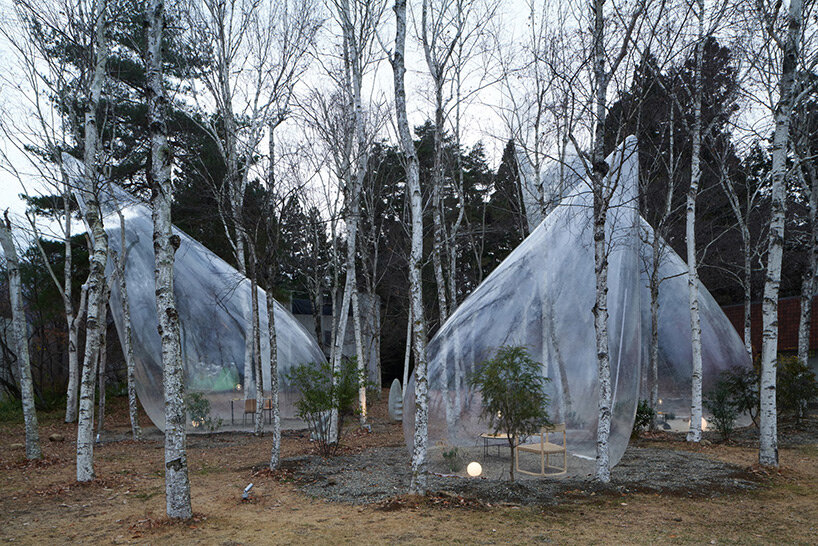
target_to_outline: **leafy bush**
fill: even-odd
[[[713,390],[707,393],[704,398],[703,405],[712,415],[712,424],[724,440],[728,439],[733,430],[735,421],[739,414],[739,405],[738,398],[732,389],[732,384],[730,380],[732,376],[729,370],[722,373]]]
[[[649,400],[641,400],[638,402],[634,424],[631,436],[634,439],[639,437],[639,433],[650,428],[656,417],[656,412],[650,405]]]
[[[207,430],[211,434],[221,427],[223,423],[222,418],[214,419],[211,415],[211,406],[210,402],[202,393],[196,392],[190,392],[185,397],[185,406],[189,420],[194,428],[202,427],[203,430]]]
[[[517,346],[501,346],[493,358],[479,365],[477,371],[468,378],[470,386],[479,389],[482,395],[482,416],[488,419],[494,434],[502,432],[507,435],[510,448],[514,448],[515,436],[524,436],[539,432],[541,427],[549,424],[547,409],[549,399],[545,391],[545,383],[550,380],[542,375],[542,364],[533,360],[529,355],[526,348]],[[514,462],[512,457],[510,468],[511,481],[514,481]]]
[[[334,455],[339,444],[344,418],[357,413],[354,405],[358,395],[359,375],[355,359],[343,360],[338,370],[334,370],[328,362],[299,364],[286,373],[286,379],[302,395],[296,406],[298,416],[307,423],[323,456]],[[331,415],[335,410],[338,414],[337,437],[331,438],[332,420]]]
[[[738,414],[748,413],[755,425],[758,426],[759,404],[759,370],[755,367],[751,368],[739,366],[735,366],[721,373],[720,380],[724,381],[730,393]]]
[[[777,403],[779,413],[792,413],[798,421],[804,416],[807,407],[818,395],[818,385],[815,374],[809,367],[803,364],[795,357],[787,357],[779,356],[777,372]]]

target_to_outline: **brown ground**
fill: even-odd
[[[26,464],[22,449],[9,447],[24,440],[22,423],[0,423],[0,540],[34,544],[110,542],[238,544],[245,543],[491,543],[514,542],[599,543],[818,543],[818,446],[814,443],[781,450],[782,471],[768,475],[757,469],[765,486],[753,491],[734,492],[711,498],[661,494],[575,493],[555,507],[488,506],[456,497],[398,498],[390,502],[364,506],[331,503],[306,496],[284,473],[274,477],[260,470],[269,456],[270,439],[234,434],[190,438],[189,449],[193,505],[196,516],[192,522],[170,524],[164,517],[163,451],[160,437],[155,432],[147,442],[119,441],[98,445],[95,454],[97,482],[79,486],[74,479],[74,426],[62,424],[58,413],[40,416],[45,460]],[[376,446],[400,445],[403,439],[399,425],[386,422],[382,403],[373,409],[373,434],[356,433],[347,437],[347,454]],[[749,468],[757,460],[754,447],[733,445],[689,448],[685,443],[666,440],[649,442],[650,447],[681,451],[688,449]],[[109,413],[109,439],[122,435],[128,431],[124,399],[114,398]],[[310,453],[311,446],[304,435],[290,434],[283,439],[283,457]],[[249,482],[255,483],[251,502],[241,502],[241,490]],[[48,435],[62,433],[67,441],[49,442]]]

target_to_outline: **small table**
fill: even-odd
[[[507,442],[510,436],[504,432],[494,433],[485,432],[480,434],[479,436],[483,441],[484,453],[484,457],[487,456],[487,452],[490,440],[504,440]],[[498,451],[498,456],[502,443],[497,443]],[[512,452],[513,454],[513,448],[511,448]]]

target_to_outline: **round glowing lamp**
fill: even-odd
[[[482,473],[482,465],[478,462],[474,461],[469,463],[467,467],[467,472],[469,476],[474,477],[479,477]]]

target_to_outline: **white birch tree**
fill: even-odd
[[[778,97],[773,114],[775,126],[772,144],[772,186],[770,191],[771,211],[762,311],[763,322],[762,335],[760,391],[759,463],[764,466],[778,467],[778,452],[776,397],[776,371],[778,336],[778,298],[781,275],[784,235],[785,205],[785,180],[787,173],[787,154],[790,138],[790,126],[793,107],[796,102],[796,73],[799,65],[803,18],[803,0],[791,0],[786,18],[786,30],[782,33],[776,23],[782,8],[781,2],[771,6],[764,2],[758,2],[757,9],[768,38],[775,43],[781,53],[780,77],[778,83]]]
[[[101,337],[100,315],[106,302],[104,298],[106,288],[105,271],[108,255],[108,240],[103,225],[99,196],[102,185],[99,166],[100,162],[97,116],[103,86],[106,79],[108,7],[106,0],[94,0],[93,7],[89,20],[93,37],[91,78],[88,88],[84,125],[85,131],[84,164],[85,172],[81,182],[83,186],[79,193],[85,204],[84,216],[91,235],[92,245],[89,269],[87,309],[86,316],[86,340],[81,379],[76,449],[77,453],[77,481],[86,482],[95,479],[93,463],[94,435],[94,390],[96,382],[96,368]]]
[[[594,0],[590,3],[592,20],[591,32],[592,96],[590,109],[593,126],[592,143],[588,159],[583,161],[587,175],[590,179],[593,198],[593,231],[596,290],[593,310],[599,385],[597,437],[597,452],[595,470],[595,478],[604,483],[610,482],[610,464],[608,440],[610,435],[612,408],[612,396],[608,328],[607,283],[609,242],[605,232],[610,202],[616,186],[608,180],[609,166],[605,160],[605,125],[607,114],[607,96],[609,85],[629,51],[632,37],[645,9],[648,0],[636,2],[629,16],[619,10],[616,15],[623,23],[621,41],[615,55],[610,57],[607,51],[611,46],[606,35],[605,0]],[[572,133],[571,138],[578,150],[576,139]]]
[[[13,339],[17,354],[17,361],[19,365],[19,378],[25,429],[25,447],[27,459],[39,459],[43,456],[40,446],[38,424],[35,406],[33,383],[30,365],[28,337],[28,325],[23,301],[19,263],[12,235],[12,227],[7,210],[0,222],[0,244],[4,252],[9,283],[9,291],[12,310]]]
[[[391,58],[394,81],[395,103],[398,131],[402,152],[404,156],[407,184],[407,193],[410,201],[411,219],[411,249],[409,267],[412,327],[412,340],[415,358],[415,389],[416,409],[411,466],[412,470],[410,493],[417,494],[425,494],[427,487],[428,401],[428,385],[426,347],[426,328],[422,297],[421,265],[423,256],[423,209],[419,175],[419,162],[410,130],[407,113],[405,82],[406,0],[396,0],[394,6],[396,22],[396,34],[394,51]]]
[[[162,40],[164,25],[164,0],[150,0],[146,8],[147,44],[147,93],[151,148],[150,180],[155,264],[156,309],[159,320],[158,330],[161,337],[165,410],[165,454],[164,458],[165,476],[166,512],[169,518],[186,520],[192,517],[186,445],[186,431],[187,417],[184,402],[185,389],[179,318],[176,308],[174,290],[174,255],[180,244],[179,236],[173,233],[171,218],[171,205],[173,194],[171,178],[172,154],[167,138],[166,112],[167,102],[163,83]]]
[[[62,116],[43,102],[47,97],[59,95],[67,86],[68,64],[64,57],[50,55],[52,44],[44,38],[43,30],[51,32],[58,30],[65,39],[79,45],[86,46],[87,37],[79,29],[81,22],[69,5],[62,1],[53,6],[27,0],[13,0],[13,17],[0,24],[0,33],[9,45],[19,70],[1,77],[22,92],[16,97],[28,104],[25,121],[16,122],[14,114],[4,115],[0,128],[7,142],[27,160],[41,182],[63,200],[61,206],[55,198],[54,213],[62,207],[61,235],[64,246],[64,267],[61,281],[47,258],[44,262],[63,302],[67,328],[68,382],[66,397],[65,422],[75,422],[77,418],[79,379],[79,329],[83,321],[86,296],[86,284],[82,289],[78,306],[74,302],[72,275],[73,256],[71,243],[72,229],[72,189],[62,165],[61,151],[71,132],[65,118],[75,120],[78,116],[73,102],[68,101],[68,116]],[[23,183],[23,178],[4,152],[0,152],[11,174]],[[43,253],[35,220],[29,217],[39,252]]]

